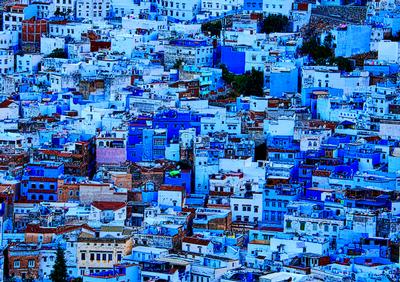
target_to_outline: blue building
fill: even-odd
[[[187,194],[190,194],[191,192],[192,170],[179,170],[179,174],[174,174],[170,172],[166,172],[165,175],[164,183],[169,185],[180,186],[184,186]]]
[[[263,214],[264,216],[263,220],[269,225],[274,226],[283,226],[283,222],[284,216],[287,212],[287,207],[290,202],[296,200],[300,197],[300,191],[301,193],[300,185],[294,184],[288,184],[286,185],[282,185],[268,186],[265,188],[263,197],[265,202]]]
[[[229,46],[222,46],[221,49],[221,64],[225,65],[229,71],[233,73],[238,75],[246,73],[245,72],[245,56],[246,58],[245,50],[243,50],[237,47]]]
[[[258,12],[262,12],[263,10],[263,0],[244,0],[243,10],[248,11]]]
[[[21,198],[26,200],[35,202],[46,201],[57,201],[58,189],[58,181],[59,177],[63,175],[64,171],[64,164],[60,162],[41,161],[39,162],[31,163],[27,165],[26,169],[21,181]]]
[[[389,75],[397,73],[399,69],[399,65],[394,63],[384,62],[386,61],[372,60],[367,60],[364,62],[364,66],[363,68],[364,70],[369,72],[372,74],[377,76],[382,75]]]
[[[301,93],[301,97],[302,105],[305,106],[310,107],[312,118],[317,118],[318,109],[317,108],[317,104],[319,97],[323,96],[328,97],[342,97],[343,95],[343,89],[332,88],[328,87],[313,87],[309,88],[303,88]]]
[[[164,129],[144,129],[143,132],[142,155],[138,156],[143,161],[151,161],[159,159],[165,159],[165,151],[167,144],[167,131]]]
[[[338,150],[338,154],[339,158],[343,158],[345,162],[358,162],[358,171],[365,171],[372,170],[376,169],[379,164],[380,166],[381,151],[376,150],[373,146],[364,145],[358,144],[347,144],[342,148]]]
[[[371,27],[368,25],[343,25],[331,31],[335,48],[335,56],[337,57],[341,56],[345,57],[349,57],[353,55],[369,52],[370,50]],[[323,37],[322,42],[325,41]]]
[[[136,162],[142,161],[143,151],[143,133],[144,129],[149,129],[152,125],[152,118],[148,116],[139,116],[139,117],[131,121],[128,126],[128,130],[127,153],[127,158],[129,161]]]
[[[273,97],[282,97],[284,92],[294,93],[298,93],[298,84],[299,82],[298,77],[299,75],[297,67],[293,66],[288,66],[284,67],[276,67],[271,70],[270,79],[270,95]]]
[[[169,143],[172,141],[179,141],[179,131],[185,129],[192,128],[196,128],[196,134],[200,134],[200,116],[191,111],[178,110],[172,109],[174,110],[165,110],[158,113],[154,116],[153,123],[153,129],[167,129],[167,142]]]

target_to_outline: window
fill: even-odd
[[[14,268],[20,268],[20,261],[19,260],[15,260],[14,263]]]
[[[254,206],[254,212],[258,212],[259,207],[258,206]]]
[[[81,254],[81,260],[84,261],[86,260],[86,255],[83,251]]]
[[[117,260],[120,261],[121,261],[122,257],[122,254],[117,254]]]
[[[94,253],[91,253],[90,256],[90,260],[93,261],[94,259]]]
[[[238,211],[238,205],[236,203],[234,206],[234,211]]]
[[[31,268],[35,267],[35,260],[28,260],[28,267]]]
[[[305,230],[305,222],[300,222],[300,230],[303,231]]]
[[[111,261],[112,261],[113,257],[112,258],[112,254],[108,254],[108,260]]]
[[[287,229],[291,229],[292,225],[292,221],[291,220],[287,220],[286,223],[286,227]]]
[[[318,225],[317,223],[313,223],[313,231],[317,231]]]
[[[329,231],[329,226],[330,225],[326,224],[324,226],[324,231],[327,232]]]
[[[96,260],[99,261],[101,260],[101,254],[96,254]]]
[[[107,255],[106,254],[102,254],[102,260],[105,261],[107,260]]]

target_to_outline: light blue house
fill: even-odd
[[[335,55],[337,57],[349,57],[358,54],[369,52],[370,50],[371,27],[368,25],[341,25],[338,27],[330,31],[332,38]],[[325,39],[329,33],[325,33],[322,37],[322,43]]]
[[[273,97],[282,97],[284,92],[297,93],[298,91],[298,83],[299,77],[298,68],[292,64],[287,64],[283,65],[279,65],[271,69],[270,80],[270,95]]]

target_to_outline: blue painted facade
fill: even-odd
[[[283,220],[284,216],[287,212],[287,206],[290,202],[295,200],[299,198],[301,190],[299,185],[278,185],[274,187],[269,187],[264,190],[264,194],[263,196],[264,200],[263,213],[264,217],[263,219],[268,225],[277,226],[283,226]]]
[[[271,72],[270,77],[270,95],[273,97],[282,97],[284,92],[297,93],[298,91],[298,86],[299,80],[298,82],[299,75],[298,70],[295,66],[294,68],[287,69],[283,71],[275,71]]]
[[[165,110],[159,113],[154,116],[153,123],[153,129],[167,129],[167,142],[175,141],[179,140],[179,132],[181,129],[196,128],[196,134],[200,134],[200,116],[191,111],[175,110]]]
[[[367,25],[349,25],[343,28],[338,28],[335,34],[336,38],[335,43],[336,43],[335,52],[335,56],[338,57],[340,56],[347,57],[357,54],[365,53],[370,51],[370,47],[371,27]]]
[[[134,162],[138,162],[142,160],[143,150],[143,133],[144,129],[151,128],[152,118],[147,116],[140,116],[129,123],[128,128],[127,152],[127,160]]]
[[[142,161],[151,161],[159,159],[165,159],[165,151],[167,144],[166,130],[144,129],[143,132],[143,152],[141,156]]]
[[[58,190],[58,178],[63,175],[64,171],[64,164],[56,162],[51,162],[43,161],[36,163],[31,163],[27,165],[26,169],[21,181],[21,198],[26,200],[35,202],[46,201],[57,201]]]
[[[303,88],[301,93],[301,97],[302,105],[304,106],[308,106],[308,107],[312,106],[313,92],[316,91],[326,91],[330,97],[341,97],[343,94],[343,89],[340,89],[328,87],[313,87],[309,88]],[[316,101],[313,103],[315,103],[314,107],[316,107]]]
[[[238,75],[246,73],[245,72],[245,52],[243,51],[238,51],[233,48],[235,47],[227,46],[222,46],[221,49],[221,64],[225,65],[229,71],[233,73]]]
[[[370,72],[371,74],[379,76],[380,75],[388,75],[396,73],[399,71],[399,66],[396,64],[388,64],[390,63],[376,61],[376,62],[377,63],[373,64],[364,65],[363,69],[366,71]]]
[[[243,10],[247,11],[262,12],[263,10],[263,0],[244,0],[244,3]]]
[[[169,172],[166,172],[164,182],[165,184],[177,186],[184,186],[185,188],[186,193],[189,194],[191,193],[191,188],[192,174],[191,170],[181,170],[179,174],[175,176],[171,176]]]

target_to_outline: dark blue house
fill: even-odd
[[[263,10],[263,0],[244,0],[243,10],[248,11],[258,12],[262,12]]]
[[[245,72],[245,55],[246,57],[245,51],[233,46],[222,46],[221,49],[221,64],[225,65],[229,71],[233,73],[238,75],[246,73]]]
[[[169,144],[172,141],[179,141],[179,131],[183,129],[194,128],[196,129],[196,134],[200,134],[200,115],[197,114],[191,111],[188,111],[171,109],[169,110],[164,110],[158,113],[154,116],[153,123],[153,129],[167,129],[167,140]]]
[[[60,162],[40,161],[41,162],[29,163],[25,169],[25,171],[21,181],[21,198],[30,201],[34,202],[49,201],[57,201],[58,189],[58,179],[63,175],[64,171],[64,164]]]
[[[166,172],[165,175],[164,183],[169,185],[180,186],[184,186],[185,188],[186,193],[189,194],[191,193],[191,184],[192,174],[191,170],[179,170],[179,173],[175,174],[170,171]]]
[[[127,160],[135,162],[142,161],[143,149],[143,133],[144,129],[150,129],[152,125],[152,117],[148,116],[139,116],[130,122],[128,126],[127,154]]]

